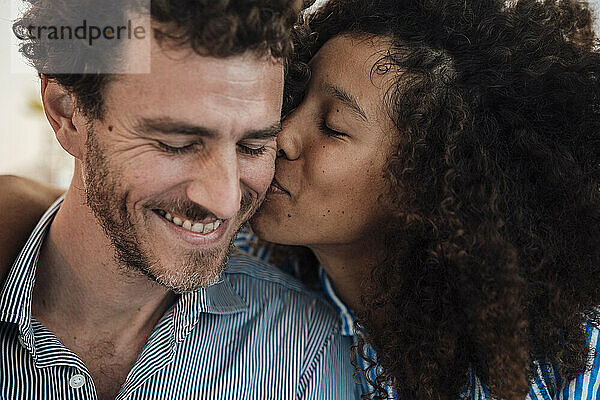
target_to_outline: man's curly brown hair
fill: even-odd
[[[292,26],[297,22],[300,11],[305,5],[302,0],[151,0],[150,12],[152,22],[159,25],[152,33],[160,39],[168,39],[167,46],[189,46],[198,54],[215,57],[227,57],[241,54],[249,50],[279,59],[287,57],[293,48],[290,33]],[[21,52],[42,75],[59,83],[75,95],[79,107],[92,119],[102,118],[104,112],[102,94],[104,88],[111,78],[109,74],[88,73],[84,74],[56,74],[51,71],[77,70],[86,71],[115,60],[96,59],[101,52],[93,52],[84,40],[65,44],[65,41],[33,40],[28,37],[28,26],[76,26],[82,22],[81,17],[91,10],[109,9],[121,11],[123,21],[127,12],[144,12],[143,1],[103,0],[102,5],[96,0],[26,0],[29,5],[28,9],[21,18],[14,23],[13,30],[18,37],[25,38],[20,47]]]
[[[399,209],[389,226],[386,261],[372,271],[362,299],[367,308],[358,315],[362,347],[366,341],[374,346],[384,372],[377,377],[371,398],[386,398],[384,383],[392,383],[401,399],[455,399],[467,383],[468,370],[472,367],[494,396],[506,399],[523,399],[528,391],[534,360],[550,364],[567,380],[587,368],[586,324],[598,324],[595,307],[600,305],[600,61],[589,8],[585,2],[570,0],[331,0],[315,14],[308,17],[308,40],[305,26],[298,29],[299,44],[296,67],[309,60],[327,40],[342,33],[359,37],[382,36],[391,39],[390,52],[373,66],[373,73],[394,73],[396,77],[384,100],[402,143],[385,171]],[[290,78],[307,78],[306,70],[296,68]],[[293,92],[297,81],[287,81],[288,94]]]

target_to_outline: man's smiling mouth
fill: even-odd
[[[218,229],[220,225],[224,222],[224,220],[212,218],[206,219],[202,221],[193,221],[183,218],[185,217],[178,216],[164,210],[156,209],[155,212],[163,218],[175,225],[191,232],[196,233],[204,234],[208,234]]]

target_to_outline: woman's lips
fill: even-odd
[[[278,181],[274,178],[269,188],[269,192],[272,193],[276,193],[285,194],[289,196],[290,194],[284,187],[280,185]]]

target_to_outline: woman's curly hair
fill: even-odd
[[[101,51],[100,46],[107,49],[120,45],[115,40],[92,46],[85,40],[44,40],[30,36],[30,27],[74,27],[81,24],[86,15],[92,14],[98,19],[102,13],[111,24],[125,25],[128,13],[139,14],[149,13],[153,23],[158,24],[153,33],[157,38],[168,41],[168,46],[188,46],[198,54],[216,57],[226,57],[241,54],[248,50],[280,59],[288,57],[292,49],[291,28],[297,22],[301,10],[311,2],[304,4],[303,0],[151,0],[74,0],[25,0],[30,5],[24,15],[13,24],[13,31],[21,40],[20,51],[39,73],[57,82],[72,92],[77,99],[79,107],[92,119],[103,118],[103,89],[110,80],[112,75],[97,72],[111,69],[107,66],[122,61],[113,59],[114,52]],[[86,71],[86,73],[64,73],[71,71]],[[150,10],[145,9],[150,3]]]
[[[360,352],[366,342],[374,346],[383,372],[377,377],[371,398],[386,398],[384,384],[392,383],[401,399],[454,399],[465,385],[471,367],[495,397],[520,400],[527,394],[535,360],[550,364],[567,380],[587,368],[586,324],[598,324],[595,309],[600,303],[600,61],[589,8],[585,2],[570,0],[331,0],[298,29],[298,62],[309,60],[328,39],[341,34],[363,37],[383,36],[392,40],[388,54],[373,66],[372,74],[391,73],[396,76],[384,100],[402,143],[385,171],[399,208],[389,227],[386,262],[373,269],[363,297],[366,309],[357,316],[361,335]],[[308,76],[299,62],[290,77],[300,78]],[[289,80],[289,93],[299,85]]]

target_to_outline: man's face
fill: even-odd
[[[118,261],[126,267],[141,271],[174,291],[186,291],[212,284],[222,272],[232,239],[242,223],[252,215],[261,202],[273,176],[276,149],[275,136],[279,130],[283,83],[283,64],[264,58],[259,58],[253,53],[222,59],[199,56],[190,50],[164,50],[154,43],[150,74],[118,76],[105,90],[104,97],[106,108],[105,119],[87,125],[88,138],[83,166],[83,173],[88,203],[115,247]]]

